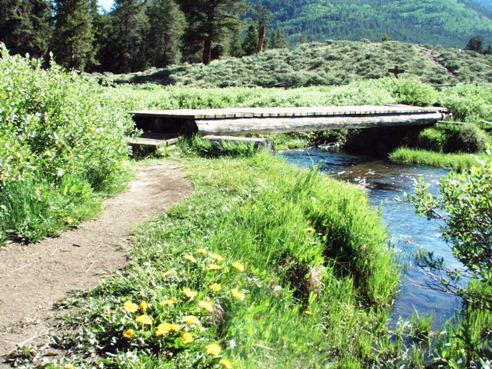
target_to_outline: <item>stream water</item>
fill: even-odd
[[[403,266],[399,289],[395,302],[392,319],[393,323],[397,321],[399,317],[408,318],[416,311],[420,314],[433,315],[435,328],[454,314],[459,306],[459,300],[452,295],[436,289],[432,279],[415,264],[415,252],[421,249],[433,251],[435,256],[444,258],[446,265],[452,267],[460,267],[459,261],[455,259],[449,247],[441,238],[438,221],[429,221],[425,218],[418,217],[413,206],[405,201],[398,201],[398,196],[402,200],[404,192],[412,194],[416,178],[421,177],[431,184],[431,191],[437,192],[439,179],[446,174],[446,170],[419,166],[402,166],[368,157],[312,149],[287,151],[280,154],[285,160],[301,168],[310,168],[316,165],[321,172],[332,175],[339,179],[355,183],[367,188],[369,198],[373,204],[380,207],[383,219],[390,235],[390,239],[400,256]]]

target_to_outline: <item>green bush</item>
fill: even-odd
[[[472,124],[468,124],[451,131],[448,134],[443,148],[445,152],[451,153],[456,152],[474,153],[484,151],[488,142],[488,138],[486,134],[476,126]]]
[[[417,147],[423,149],[437,152],[441,152],[443,149],[445,138],[443,132],[438,129],[434,128],[427,128],[419,133],[417,140]]]
[[[46,220],[51,217],[60,218],[62,214],[57,214],[57,206],[66,200],[74,198],[85,199],[92,196],[92,191],[109,191],[115,186],[122,172],[122,163],[129,153],[125,137],[131,126],[131,122],[116,102],[109,100],[98,85],[87,81],[76,74],[63,71],[60,67],[55,65],[48,69],[42,69],[40,61],[9,55],[5,47],[0,45],[0,189],[3,201],[0,228],[10,235],[28,240],[35,240],[54,231],[60,220]],[[51,194],[61,192],[54,205]],[[71,177],[69,189],[65,191],[64,187],[68,181],[67,176]],[[21,203],[24,209],[15,216]],[[27,214],[38,214],[31,217]]]
[[[401,79],[395,79],[389,80],[389,87],[393,95],[399,103],[420,106],[431,106],[435,104],[437,100],[437,91],[432,87],[412,78],[403,78]]]

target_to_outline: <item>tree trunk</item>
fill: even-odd
[[[266,27],[264,26],[260,26],[259,31],[259,37],[257,50],[258,52],[259,53],[264,51],[265,42],[266,32]]]
[[[212,49],[212,42],[210,38],[208,36],[204,41],[204,43],[202,61],[204,65],[209,65],[211,62],[212,57],[211,53]]]

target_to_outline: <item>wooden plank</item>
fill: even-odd
[[[434,124],[444,118],[444,114],[436,112],[421,114],[391,115],[381,116],[363,116],[329,117],[273,118],[244,119],[202,120],[197,120],[198,132],[203,135],[235,135],[249,133],[280,133],[298,131],[315,131],[332,129],[351,128],[365,128],[399,126],[422,126]]]
[[[178,142],[179,137],[167,135],[146,133],[139,137],[128,138],[128,144],[135,147],[141,147],[152,148],[156,149],[167,146],[172,145]]]

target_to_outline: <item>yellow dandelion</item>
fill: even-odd
[[[219,363],[223,368],[228,369],[232,369],[233,365],[232,367],[232,362],[229,360],[224,358],[219,361]]]
[[[175,274],[177,272],[173,269],[171,269],[161,274],[163,278],[166,278],[170,276]]]
[[[222,351],[222,349],[220,345],[216,343],[213,343],[206,346],[206,353],[212,356],[218,356]]]
[[[311,227],[308,227],[307,229],[306,227],[304,231],[307,233],[311,233],[309,234],[315,233],[315,229]]]
[[[131,340],[135,337],[135,333],[133,329],[128,329],[123,332],[123,337],[128,340]]]
[[[221,270],[223,268],[219,265],[215,264],[212,264],[207,266],[207,270],[213,271],[217,270]]]
[[[74,369],[74,366],[71,364],[66,364],[64,367],[64,369]]]
[[[136,318],[136,322],[142,325],[152,325],[152,320],[150,316],[146,315],[141,315]]]
[[[178,325],[170,323],[162,323],[158,325],[155,335],[158,337],[161,337],[167,335],[167,334],[176,332],[180,329]]]
[[[200,325],[200,321],[197,317],[192,315],[187,315],[189,316],[183,316],[181,320],[185,323],[189,325]]]
[[[131,301],[126,301],[123,306],[125,311],[129,313],[133,313],[139,310],[139,306]]]
[[[232,297],[240,301],[244,301],[245,297],[245,294],[236,289],[233,289],[231,292]]]
[[[239,262],[236,262],[232,264],[232,267],[238,271],[240,272],[244,272],[245,270],[245,268],[243,264]]]
[[[197,262],[195,258],[196,257],[194,257],[191,255],[186,255],[185,254],[184,259],[192,263],[196,263]]]
[[[173,298],[172,299],[168,299],[161,302],[160,305],[164,307],[175,305],[177,302],[177,300]]]
[[[189,344],[193,342],[193,337],[190,333],[186,332],[181,335],[181,339],[184,344]]]
[[[213,312],[214,310],[214,305],[208,302],[204,301],[200,301],[197,306],[204,310],[208,312]]]
[[[139,305],[139,311],[143,313],[145,313],[147,311],[148,307],[148,303],[146,301],[142,301]]]
[[[207,250],[203,248],[200,248],[196,250],[196,252],[204,256],[208,254],[208,251]]]
[[[188,288],[185,288],[183,291],[184,294],[187,298],[192,299],[197,296],[198,292],[192,290]]]
[[[224,259],[221,255],[213,253],[210,253],[209,256],[211,258],[214,260],[218,261],[219,262],[223,261]]]
[[[211,289],[214,292],[219,292],[222,288],[220,284],[215,283],[209,286],[210,291]]]

